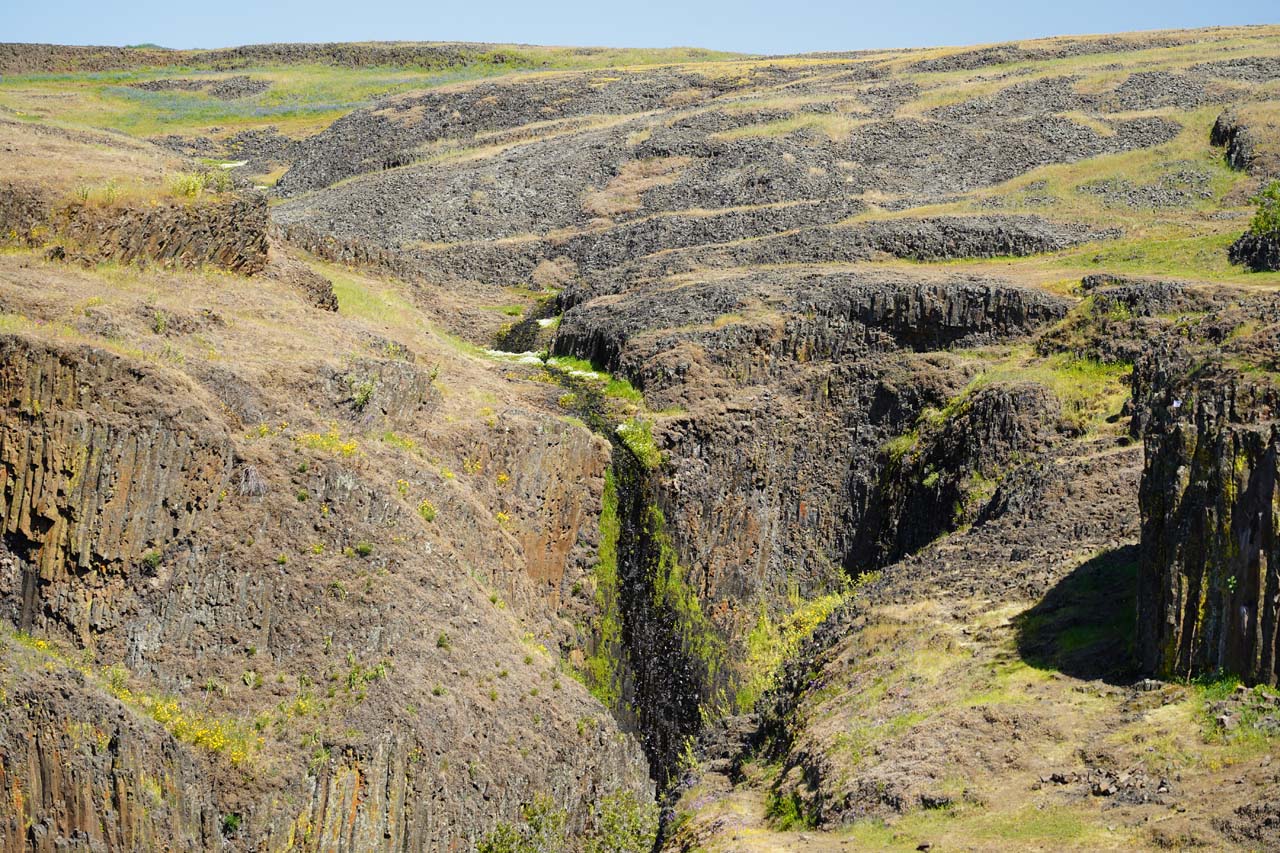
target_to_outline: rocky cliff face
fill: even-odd
[[[1280,308],[1225,286],[1095,275],[1073,289],[1079,268],[1163,269],[1183,261],[1219,277],[1200,249],[1237,225],[1248,175],[1231,173],[1206,146],[1217,103],[1237,102],[1212,133],[1234,167],[1265,167],[1274,34],[1227,30],[932,50],[581,69],[596,53],[547,54],[576,68],[497,79],[486,72],[534,61],[476,45],[274,45],[196,52],[0,45],[0,69],[104,69],[174,61],[214,69],[281,63],[467,68],[486,78],[376,99],[304,140],[254,126],[155,140],[169,153],[241,160],[262,183],[287,163],[270,209],[261,195],[89,205],[13,183],[1,189],[0,351],[0,851],[199,848],[400,853],[473,850],[486,835],[526,835],[530,804],[566,825],[566,850],[620,821],[603,806],[619,793],[646,802],[687,774],[690,739],[727,716],[707,787],[686,791],[690,826],[669,825],[672,846],[739,849],[787,821],[888,833],[877,841],[985,847],[1144,844],[1192,785],[1226,786],[1175,687],[1133,685],[1129,620],[1137,611],[1143,664],[1166,676],[1225,670],[1275,682],[1275,330]],[[152,69],[131,76],[132,88],[248,113],[289,75],[218,78]],[[37,164],[46,149],[84,153],[103,140],[7,123],[0,146]],[[106,159],[156,189],[170,172],[137,144]],[[1138,809],[1102,833],[1093,796]],[[830,841],[792,832],[775,847],[819,850]],[[1262,817],[1240,830],[1276,835]]]
[[[15,625],[44,634],[67,633],[83,642],[110,626],[111,601],[139,566],[143,553],[192,536],[230,478],[232,453],[227,432],[197,409],[157,404],[166,396],[161,377],[102,351],[63,352],[14,337],[0,343],[0,391],[5,405],[0,427],[0,465],[4,474],[4,532],[6,549],[15,557],[4,580],[3,603]]]
[[[0,849],[7,853],[181,848],[217,850],[223,848],[222,819],[210,782],[202,775],[199,760],[156,723],[142,719],[131,710],[92,688],[80,671],[63,667],[52,669],[50,659],[39,650],[5,640],[0,672],[5,684],[4,709],[0,713],[0,747],[5,757],[0,764],[0,776],[9,804],[0,823]]]
[[[1210,315],[1180,335],[1169,336],[1140,360],[1134,377],[1146,454],[1141,496],[1143,516],[1142,557],[1139,594],[1139,649],[1144,666],[1163,675],[1184,677],[1223,670],[1252,681],[1273,684],[1277,681],[1277,556],[1275,498],[1277,438],[1275,419],[1280,398],[1274,383],[1276,305],[1267,299]]]
[[[28,328],[0,341],[0,461],[4,474],[0,605],[6,624],[1,770],[12,808],[4,811],[6,850],[140,849],[172,843],[204,848],[328,851],[468,850],[501,819],[513,821],[534,796],[548,795],[577,834],[598,825],[600,799],[621,789],[648,800],[653,790],[641,749],[557,662],[595,612],[580,590],[594,562],[607,446],[583,428],[493,397],[487,413],[450,427],[460,411],[405,346],[355,335],[284,282],[226,276],[218,289],[182,290],[188,283],[151,272],[161,304],[142,306],[128,289],[100,296],[90,317],[71,307],[97,279],[59,265],[18,266],[5,272],[7,322]],[[237,327],[211,321],[251,294],[260,331],[249,333],[273,367],[211,362],[198,355]],[[39,333],[49,314],[77,317],[90,344],[49,339]],[[102,326],[169,355],[145,357],[91,331]],[[332,346],[367,354],[325,363]],[[266,332],[289,309],[290,336]],[[312,341],[323,341],[315,362],[297,356]],[[55,290],[35,286],[51,273],[62,276]],[[162,332],[153,327],[157,310],[172,319]]]
[[[1273,235],[1246,233],[1233,243],[1229,249],[1229,258],[1232,263],[1243,265],[1254,271],[1280,271],[1280,239]]]
[[[267,265],[268,225],[266,197],[260,195],[227,197],[216,201],[186,204],[172,201],[148,204],[114,203],[102,206],[78,202],[61,203],[49,191],[22,184],[10,183],[0,186],[0,239],[32,245],[52,244],[52,256],[63,259],[69,256],[87,261],[156,262],[168,266],[192,268],[208,264],[249,276],[262,271]]]
[[[1050,443],[1058,401],[1042,388],[989,388],[961,398],[973,371],[941,350],[1022,339],[1066,313],[1065,301],[991,280],[933,280],[869,273],[815,274],[799,280],[762,273],[692,277],[582,301],[563,315],[552,351],[593,361],[642,387],[648,407],[677,413],[654,417],[653,436],[666,461],[653,471],[626,467],[619,478],[621,534],[618,555],[624,647],[618,705],[643,734],[651,758],[665,777],[687,737],[699,728],[699,707],[725,712],[746,680],[747,637],[764,612],[786,615],[791,597],[811,598],[840,588],[842,575],[868,571],[975,517],[1018,454],[1038,453]],[[953,409],[924,434],[908,462],[884,449],[890,440],[912,431],[927,407],[942,412],[954,398]],[[636,652],[660,648],[659,657]]]
[[[260,196],[234,199],[225,202],[118,209],[72,205],[55,213],[52,232],[67,241],[69,250],[96,259],[125,262],[148,260],[174,266],[189,267],[211,264],[246,275],[262,272],[267,262],[267,222],[266,199]]]

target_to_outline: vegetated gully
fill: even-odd
[[[588,632],[586,684],[614,715],[623,729],[637,735],[646,754],[661,806],[670,804],[679,782],[683,755],[704,727],[728,710],[734,686],[724,664],[727,645],[704,614],[698,595],[690,586],[668,529],[663,505],[662,468],[635,451],[618,432],[618,422],[610,417],[601,385],[548,363],[545,368],[569,393],[574,413],[612,444],[612,457],[602,502],[599,554],[595,571],[597,621]],[[673,813],[663,807],[655,849],[661,847],[664,831]]]
[[[725,665],[726,643],[704,615],[698,594],[690,587],[668,528],[663,504],[662,469],[635,452],[618,432],[618,421],[610,416],[602,385],[548,362],[545,369],[569,392],[573,411],[594,431],[610,440],[612,452],[602,503],[599,553],[595,571],[597,620],[589,631],[585,679],[591,692],[607,706],[624,730],[635,734],[643,745],[662,810],[655,850],[661,847],[667,825],[674,816],[669,807],[680,781],[682,755],[704,727],[728,710],[734,686]],[[503,341],[509,348],[517,339]]]
[[[608,416],[603,393],[597,384],[548,365],[549,372],[572,393],[575,411],[593,430],[609,439],[613,451],[603,498],[596,580],[597,622],[590,630],[586,678],[591,691],[609,708],[624,729],[639,736],[660,795],[675,781],[681,754],[689,738],[698,735],[716,698],[729,688],[720,665],[724,645],[712,632],[685,580],[669,535],[660,501],[660,469],[647,466],[618,433],[617,424]]]

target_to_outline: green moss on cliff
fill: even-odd
[[[619,424],[616,430],[618,436],[623,443],[635,456],[645,468],[652,470],[661,466],[664,456],[657,446],[652,433],[652,423],[645,419],[637,417]]]
[[[833,593],[807,601],[800,598],[798,591],[794,589],[789,597],[792,611],[776,621],[770,618],[767,606],[762,601],[756,625],[747,638],[746,658],[741,684],[736,691],[734,704],[738,712],[745,713],[752,709],[761,695],[774,686],[781,666],[787,660],[795,656],[802,644],[844,600],[844,594]]]
[[[702,609],[700,598],[688,582],[686,570],[681,564],[667,532],[665,518],[660,508],[651,504],[644,510],[644,530],[656,551],[650,579],[652,599],[655,606],[668,612],[672,617],[684,651],[702,666],[705,674],[704,685],[716,684],[726,657],[725,642]],[[704,702],[704,709],[714,712],[724,709],[717,707],[707,708]]]
[[[607,469],[599,523],[600,541],[597,561],[594,571],[596,585],[595,596],[597,615],[593,630],[594,649],[586,662],[586,685],[592,694],[609,708],[616,709],[621,699],[622,639],[622,620],[620,608],[617,551],[620,529],[617,488],[613,471]]]

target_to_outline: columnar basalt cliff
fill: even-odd
[[[71,205],[55,213],[52,232],[70,242],[66,250],[96,259],[126,262],[151,260],[166,265],[193,267],[210,264],[246,275],[262,272],[267,262],[267,214],[265,197],[258,195],[213,203],[181,204],[116,209]]]
[[[5,476],[0,606],[7,622],[4,727],[0,767],[14,806],[4,817],[7,849],[60,850],[80,843],[135,850],[168,838],[211,850],[260,838],[272,849],[332,851],[467,849],[537,795],[551,796],[575,834],[594,830],[600,798],[622,790],[644,802],[653,792],[641,748],[549,656],[582,644],[573,623],[589,621],[591,609],[575,593],[591,568],[607,447],[581,428],[514,406],[493,412],[463,442],[458,470],[475,484],[432,493],[441,478],[393,454],[378,465],[341,465],[357,453],[341,434],[367,427],[416,452],[443,401],[432,369],[416,365],[404,349],[346,361],[340,373],[312,365],[284,381],[287,387],[309,387],[310,410],[227,368],[186,372],[91,345],[48,342],[24,333],[0,341],[0,460]],[[216,311],[193,312],[201,327],[173,306],[121,313],[100,306],[77,322],[122,324],[174,342],[219,332]],[[204,299],[240,301],[242,283],[308,323],[332,322],[287,285],[268,298],[257,280],[231,279]],[[40,303],[18,299],[10,320],[38,332]],[[296,434],[280,413],[333,420]],[[453,544],[480,528],[493,542],[466,553]],[[12,264],[5,274],[23,282],[44,273]],[[55,719],[86,721],[82,727],[54,726]],[[521,707],[545,691],[536,711]]]
[[[12,183],[0,186],[0,240],[36,246],[48,245],[53,256],[61,259],[69,256],[87,261],[154,262],[168,266],[192,268],[208,264],[245,275],[260,273],[266,267],[268,247],[267,200],[260,194],[227,196],[210,201],[186,203],[170,200],[147,203],[116,202],[104,205],[59,201],[53,193],[33,186]]]
[[[232,455],[226,431],[195,408],[163,406],[165,379],[103,351],[65,352],[9,336],[0,342],[0,390],[4,407],[0,420],[0,467],[4,473],[3,519],[6,550],[14,554],[3,581],[3,604],[15,623],[24,630],[67,631],[83,640],[107,626],[110,600],[122,575],[127,575],[144,552],[191,536],[229,480]]]
[[[1139,599],[1139,651],[1144,667],[1167,677],[1185,677],[1218,671],[1232,672],[1251,682],[1274,684],[1280,671],[1277,596],[1279,589],[1276,501],[1277,447],[1276,413],[1280,398],[1272,373],[1277,352],[1274,324],[1280,317],[1276,304],[1270,300],[1211,315],[1192,327],[1189,337],[1169,336],[1140,359],[1135,376],[1147,457],[1141,492],[1143,528]]]

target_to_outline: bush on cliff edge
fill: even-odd
[[[1280,180],[1274,180],[1253,199],[1257,207],[1248,232],[1243,235],[1230,247],[1229,256],[1232,263],[1244,265],[1255,271],[1280,271]]]

